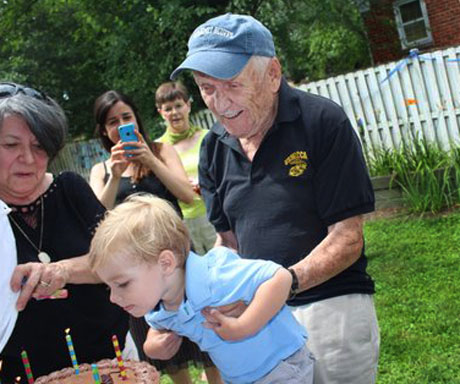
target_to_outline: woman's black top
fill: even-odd
[[[122,349],[128,327],[128,316],[123,310],[109,301],[109,292],[105,285],[99,284],[66,285],[70,296],[66,299],[38,301],[32,298],[24,310],[20,312],[12,335],[0,356],[3,361],[1,376],[4,383],[12,382],[17,375],[25,378],[25,373],[21,360],[21,351],[26,349],[30,362],[34,378],[65,367],[72,366],[65,338],[65,330],[69,327],[78,363],[92,363],[104,358],[111,358],[115,356],[111,338],[113,334],[117,334]],[[48,253],[52,261],[56,261],[87,254],[95,227],[106,211],[83,178],[73,172],[65,172],[56,177],[47,191],[35,202],[27,206],[11,206],[14,219],[37,247],[39,243],[41,219],[41,201],[44,205],[43,250]],[[37,252],[12,222],[17,247],[18,263],[38,262]],[[24,219],[27,215],[37,215],[36,228],[30,227]]]
[[[149,193],[166,200],[169,201],[180,215],[182,217],[181,209],[180,209],[177,198],[172,194],[158,178],[155,174],[150,173],[138,182],[132,182],[131,177],[121,177],[120,182],[115,201],[116,206],[125,200],[129,196],[136,193]],[[106,184],[110,176],[104,161],[105,176],[104,174],[104,183]]]

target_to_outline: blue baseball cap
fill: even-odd
[[[219,79],[231,79],[240,73],[253,55],[275,57],[275,49],[272,34],[262,23],[250,16],[227,13],[209,20],[195,29],[189,39],[187,56],[180,66],[173,71],[170,77],[173,81],[182,70],[192,70],[201,72],[209,76]]]

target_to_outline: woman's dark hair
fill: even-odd
[[[159,158],[159,143],[155,143],[150,141],[144,127],[137,108],[133,101],[126,95],[116,90],[109,90],[98,97],[94,104],[93,112],[96,125],[96,129],[95,133],[99,137],[104,148],[109,152],[115,144],[110,139],[106,133],[106,128],[105,128],[107,116],[111,108],[118,102],[122,102],[131,108],[136,119],[138,129],[144,140],[151,149],[154,154]],[[151,172],[150,168],[140,165],[136,165],[134,175],[132,180],[136,182]]]
[[[122,102],[131,108],[135,116],[140,134],[141,134],[146,142],[148,142],[148,138],[143,126],[142,119],[141,119],[136,106],[129,97],[115,90],[111,90],[104,93],[97,98],[94,104],[94,108],[93,110],[96,123],[96,134],[100,139],[104,148],[105,148],[109,153],[114,144],[106,134],[106,128],[105,128],[107,116],[111,108],[118,102]]]
[[[167,102],[171,102],[177,99],[182,99],[186,102],[188,102],[190,97],[188,92],[186,88],[182,83],[178,82],[167,82],[162,84],[156,89],[155,98],[156,106],[159,110],[163,104]]]
[[[68,129],[67,120],[63,109],[52,99],[48,96],[41,98],[21,92],[19,92],[11,96],[5,96],[0,99],[0,130],[6,116],[17,116],[23,119],[27,124],[30,130],[46,153],[51,162],[65,145],[65,140]]]

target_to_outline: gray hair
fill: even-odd
[[[262,74],[264,73],[273,57],[261,56],[253,55],[248,63],[249,64],[251,65],[253,69]]]
[[[62,108],[52,99],[48,97],[41,99],[20,93],[15,95],[0,99],[0,129],[2,129],[4,119],[8,116],[14,115],[24,119],[30,130],[47,154],[50,161],[53,160],[64,146],[68,128],[66,116]]]

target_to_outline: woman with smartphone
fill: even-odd
[[[90,184],[103,205],[108,209],[121,202],[132,193],[141,192],[148,192],[168,200],[179,209],[177,199],[187,204],[193,201],[194,193],[178,155],[171,145],[153,142],[149,141],[143,126],[136,107],[128,97],[116,91],[111,90],[98,97],[94,106],[94,115],[96,122],[96,130],[105,149],[111,154],[108,160],[94,165],[91,171]],[[117,127],[132,123],[134,130],[131,141],[122,141]],[[124,137],[129,140],[129,136]]]
[[[195,194],[177,152],[171,145],[165,143],[151,142],[148,138],[135,104],[125,95],[117,91],[111,90],[99,96],[94,103],[94,116],[96,123],[96,131],[104,148],[110,153],[110,158],[93,166],[90,176],[90,184],[95,193],[106,208],[110,209],[132,194],[140,192],[147,192],[167,200],[175,207],[178,213],[183,217],[177,200],[188,204],[192,202]],[[151,360],[144,354],[143,345],[149,327],[143,318],[130,317],[130,331],[135,343],[140,359],[152,363],[156,368],[170,376],[174,383],[181,384],[192,383],[188,371],[188,363],[192,362],[204,366],[208,379],[208,383],[222,384],[219,372],[206,354],[201,352],[197,346],[186,338],[171,341],[177,345],[181,347],[171,360]]]

